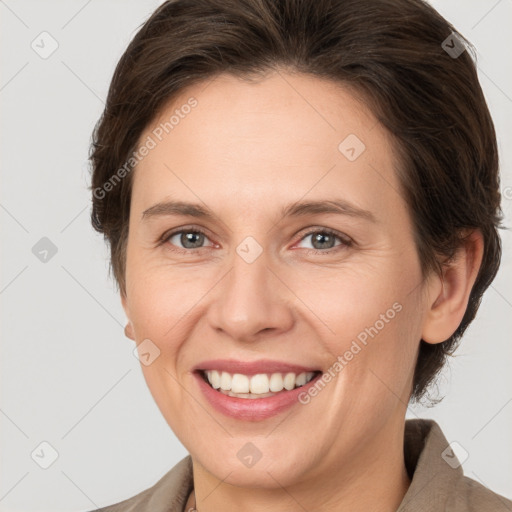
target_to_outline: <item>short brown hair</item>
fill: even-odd
[[[162,4],[142,26],[122,56],[114,72],[104,111],[94,130],[90,154],[92,165],[92,225],[110,242],[111,266],[121,292],[125,295],[125,261],[133,173],[125,171],[118,184],[111,181],[137,147],[140,135],[167,103],[186,87],[226,72],[244,79],[263,77],[271,70],[287,69],[342,83],[361,93],[378,119],[394,137],[400,162],[397,172],[415,229],[415,239],[424,277],[431,271],[441,272],[440,256],[449,259],[462,242],[463,229],[481,229],[485,246],[482,262],[463,320],[450,338],[441,344],[428,344],[421,339],[411,398],[419,399],[457,345],[463,333],[475,316],[483,294],[496,275],[501,259],[501,244],[498,232],[501,221],[497,142],[493,123],[477,77],[473,47],[458,31],[423,0],[171,0]],[[460,55],[448,52],[450,48],[463,50]]]

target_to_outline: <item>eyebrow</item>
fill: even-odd
[[[356,206],[343,199],[332,199],[334,200],[309,201],[295,202],[281,209],[281,217],[297,217],[318,214],[336,214],[361,218],[368,221],[376,223],[377,221],[375,215],[369,211]],[[145,210],[142,214],[141,219],[143,221],[157,217],[179,215],[213,220],[215,216],[210,210],[197,203],[170,200],[158,203]]]

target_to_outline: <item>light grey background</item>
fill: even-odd
[[[115,64],[140,25],[161,2],[157,1],[72,0],[64,1],[0,0],[1,32],[1,178],[0,217],[2,236],[0,295],[2,311],[0,504],[1,511],[84,511],[121,501],[151,486],[187,453],[162,417],[147,388],[131,341],[124,337],[125,316],[112,281],[108,277],[108,252],[102,238],[90,226],[88,151],[91,132],[99,116]],[[512,325],[511,233],[502,231],[504,258],[499,274],[483,300],[478,316],[441,382],[440,394],[447,397],[434,409],[410,408],[408,416],[431,417],[441,425],[449,441],[457,441],[469,455],[462,466],[467,475],[512,499],[512,348],[510,332]],[[501,151],[503,204],[507,225],[512,225],[512,81],[511,36],[512,0],[436,0],[431,3],[477,46],[480,78],[495,122]],[[57,253],[44,264],[31,250],[45,236],[57,247]],[[46,30],[59,46],[46,60],[30,47],[33,40],[41,52],[51,49],[52,40],[39,35]],[[48,460],[50,449],[39,445],[45,440],[59,453],[56,461],[46,470],[36,463]]]

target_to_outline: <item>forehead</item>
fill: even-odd
[[[250,83],[230,75],[223,75],[185,89],[165,107],[139,138],[141,145],[152,139],[152,148],[135,169],[132,202],[140,211],[169,196],[195,200],[199,198],[222,207],[229,198],[230,204],[262,206],[274,200],[281,204],[300,199],[307,193],[309,198],[336,190],[338,195],[350,195],[355,203],[385,208],[386,201],[400,201],[391,138],[361,99],[345,86],[307,75],[278,72],[256,83]]]

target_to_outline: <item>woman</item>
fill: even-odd
[[[92,151],[93,226],[110,242],[112,266],[127,317],[126,336],[136,343],[146,382],[166,421],[190,454],[150,489],[102,511],[345,510],[494,510],[512,503],[463,475],[460,463],[438,425],[428,420],[404,420],[408,402],[422,398],[474,317],[483,294],[498,271],[501,252],[498,230],[501,219],[496,136],[466,40],[429,5],[419,0],[177,0],[163,3],[134,37],[115,70],[104,113],[95,130]]]

